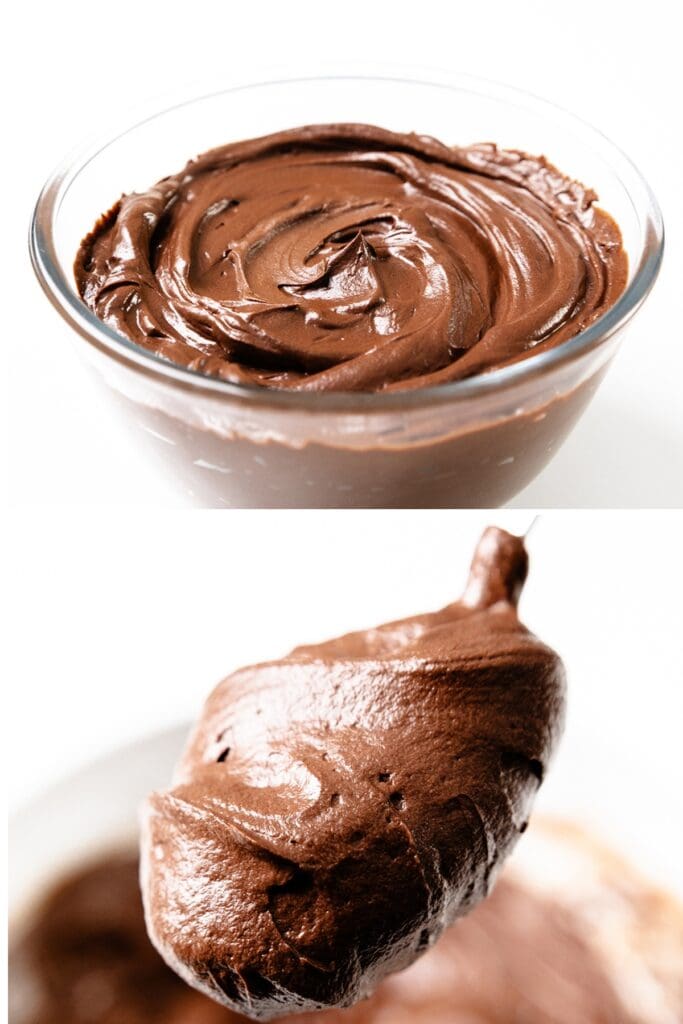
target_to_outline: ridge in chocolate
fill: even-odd
[[[532,803],[561,730],[564,706],[564,672],[557,655],[528,632],[518,619],[516,604],[528,567],[522,539],[489,528],[480,542],[463,599],[440,610],[295,650],[282,660],[241,669],[223,681],[209,697],[180,765],[173,789],[150,796],[143,821],[141,880],[149,935],[164,958],[189,984],[245,1015],[266,1019],[302,1010],[349,1005],[368,995],[388,973],[401,970],[426,950],[451,921],[473,908],[488,893],[497,871],[525,827]]]

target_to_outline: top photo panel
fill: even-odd
[[[199,85],[98,125],[98,135],[74,151],[34,192],[26,286],[40,326],[9,401],[36,402],[46,415],[33,418],[18,441],[13,490],[19,503],[40,488],[60,501],[219,507],[673,507],[683,504],[681,404],[676,396],[683,369],[681,340],[669,325],[677,267],[667,267],[660,197],[667,176],[648,152],[647,133],[626,130],[623,95],[601,100],[596,128],[582,116],[596,81],[590,72],[576,88],[576,114],[546,97],[460,72],[376,67],[309,71],[292,62],[289,74],[270,79],[245,72],[215,88]],[[547,96],[559,95],[569,69],[560,68]],[[37,448],[50,480],[36,478]],[[77,127],[65,116],[64,137]]]

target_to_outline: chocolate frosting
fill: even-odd
[[[531,868],[507,870],[490,897],[442,937],[434,948],[405,971],[386,978],[370,999],[348,1009],[292,1016],[288,1024],[518,1024],[677,1024],[683,1017],[683,972],[679,955],[683,936],[683,912],[671,897],[655,891],[618,858],[595,847],[572,829],[556,826],[541,838],[549,845],[540,854],[535,844],[540,823],[535,820],[520,854],[532,851]],[[10,1024],[235,1024],[245,1019],[187,987],[163,962],[147,939],[138,887],[135,855],[110,854],[61,880],[36,908],[20,936],[13,936],[10,957]],[[530,884],[551,858],[554,866],[556,892]]]
[[[84,301],[103,321],[137,343],[176,363],[230,380],[278,388],[346,391],[414,388],[460,379],[513,362],[542,346],[553,346],[577,334],[612,305],[626,284],[627,261],[617,225],[594,205],[595,193],[563,175],[544,158],[485,144],[451,148],[432,138],[363,125],[343,124],[304,127],[211,150],[144,193],[125,195],[82,242],[74,269]]]
[[[250,1017],[264,1019],[300,1010],[348,1005],[369,994],[387,973],[404,968],[431,945],[442,929],[488,894],[495,872],[527,824],[530,808],[562,726],[565,675],[558,657],[520,624],[515,606],[528,569],[523,540],[491,527],[480,540],[464,598],[436,613],[420,615],[296,650],[282,660],[242,669],[224,680],[209,698],[183,758],[173,790],[151,795],[142,827],[142,886],[150,937],[168,963],[194,987]]]

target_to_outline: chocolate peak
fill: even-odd
[[[500,866],[527,824],[531,805],[560,732],[564,705],[564,673],[558,657],[524,628],[517,618],[516,601],[527,569],[523,541],[496,529],[486,531],[475,557],[465,599],[443,609],[296,649],[279,661],[244,668],[225,679],[209,697],[180,764],[174,788],[149,798],[143,822],[141,878],[149,935],[165,959],[191,985],[249,1017],[267,1019],[301,1010],[349,1005],[369,994],[387,973],[404,968],[432,944],[444,928],[486,896]]]
[[[468,583],[461,602],[471,608],[488,608],[500,601],[505,602],[516,607],[528,572],[528,556],[522,538],[509,534],[495,527],[488,527],[482,536],[477,547],[472,561]]]

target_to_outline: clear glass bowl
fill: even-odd
[[[138,119],[135,124],[79,151],[50,177],[37,202],[30,232],[31,259],[44,291],[85,344],[80,346],[126,419],[184,488],[202,505],[244,507],[493,507],[508,501],[537,475],[559,447],[594,393],[618,345],[622,331],[654,284],[663,255],[662,217],[647,184],[628,158],[598,131],[544,101],[503,86],[462,76],[430,72],[410,77],[402,72],[311,75],[228,88],[179,102]],[[488,141],[546,156],[566,173],[592,187],[621,228],[630,263],[627,289],[608,312],[575,338],[514,365],[456,383],[405,393],[286,393],[228,383],[173,365],[138,347],[100,322],[77,296],[72,268],[79,241],[122,192],[140,190],[182,167],[190,157],[213,146],[298,125],[339,121],[363,121],[396,130],[424,132],[454,145]]]

